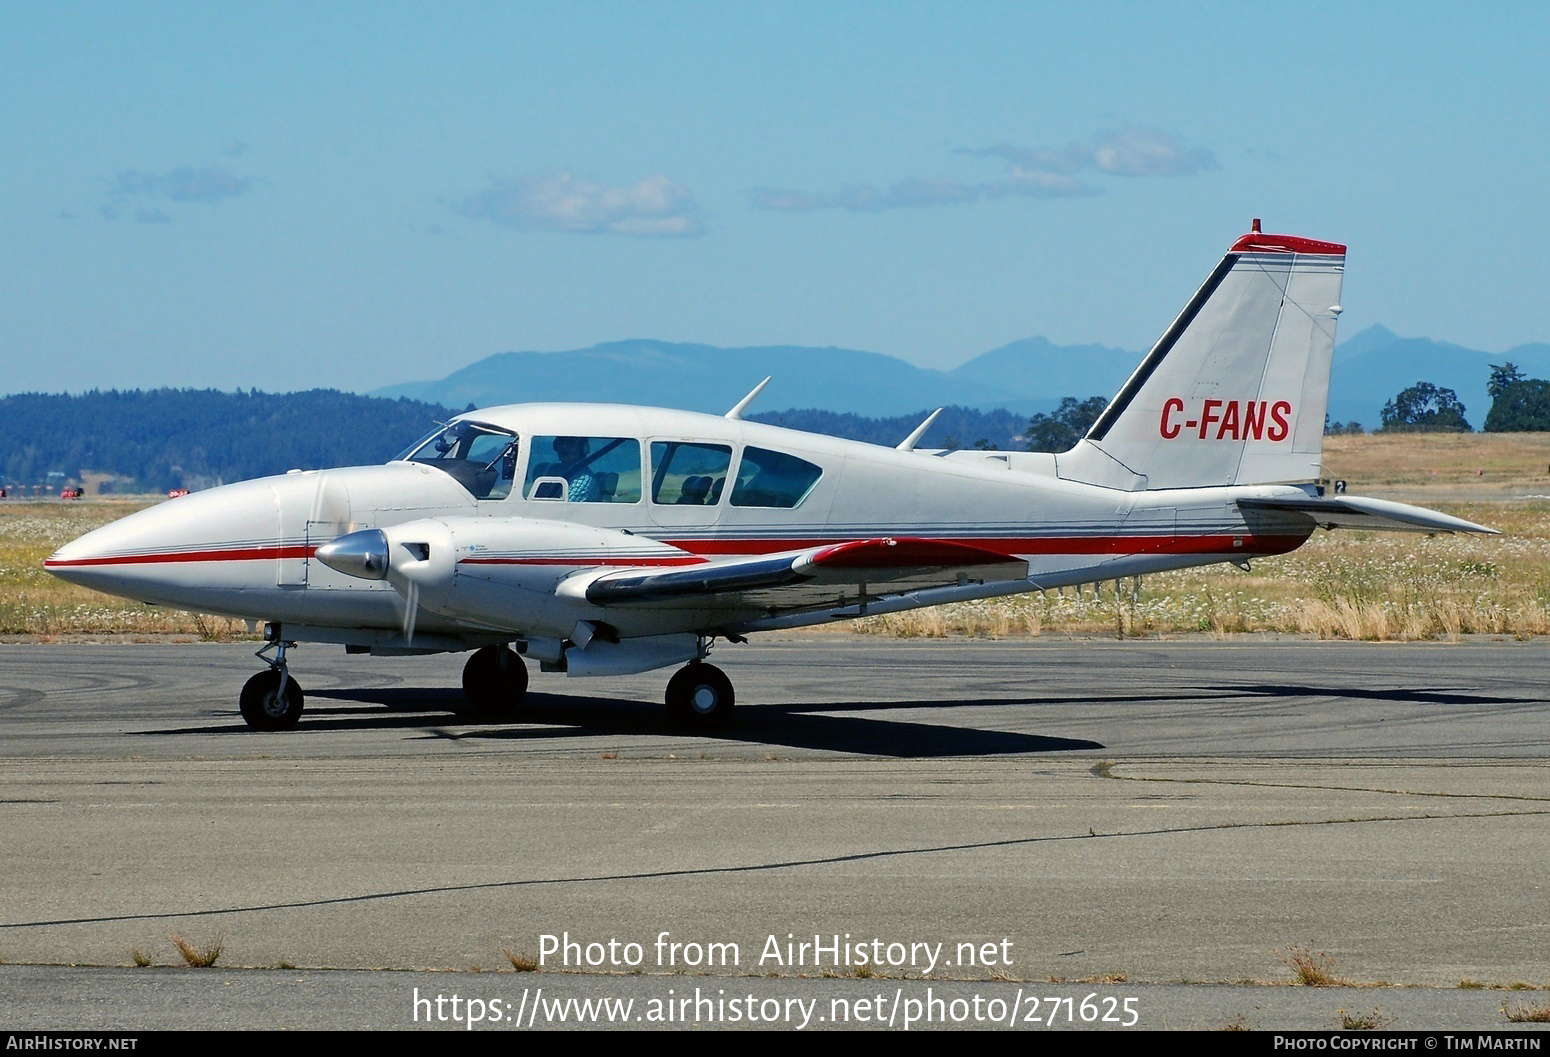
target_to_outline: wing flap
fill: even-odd
[[[767,611],[802,608],[848,600],[863,592],[874,596],[954,583],[1024,579],[1028,576],[1027,562],[980,547],[940,540],[883,538],[852,541],[771,556],[763,555],[715,562],[686,569],[622,571],[602,574],[585,585],[585,600],[596,605],[658,604],[688,599],[713,608],[749,607]]]

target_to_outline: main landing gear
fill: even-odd
[[[681,725],[707,728],[723,726],[731,717],[735,696],[731,682],[719,668],[696,660],[681,668],[668,683],[665,698],[670,720]],[[474,652],[465,663],[462,680],[465,697],[472,708],[484,712],[499,713],[513,710],[521,704],[528,686],[528,674],[521,656],[504,644],[484,647]]]
[[[303,711],[304,695],[298,683],[287,674],[287,650],[296,644],[281,637],[278,624],[265,629],[269,642],[255,654],[270,666],[248,679],[239,697],[241,715],[250,728],[260,732],[295,728]],[[708,729],[723,727],[731,718],[736,697],[730,680],[720,669],[697,658],[678,670],[666,685],[665,701],[670,721],[681,726]],[[480,647],[466,661],[461,679],[468,705],[480,711],[499,713],[513,710],[523,702],[528,685],[528,673],[522,657],[505,644]]]
[[[251,729],[259,731],[272,731],[289,729],[296,726],[303,710],[304,696],[297,682],[288,675],[286,664],[286,650],[294,644],[275,637],[255,654],[269,664],[269,670],[258,673],[246,682],[239,697],[239,705],[242,716]],[[276,652],[274,658],[266,658],[265,654],[272,649]]]
[[[665,699],[669,718],[675,723],[706,728],[721,727],[729,721],[734,707],[735,695],[731,682],[719,668],[696,659],[676,672],[667,685]]]
[[[498,712],[516,708],[523,701],[528,685],[528,674],[522,658],[505,644],[479,648],[468,659],[463,670],[462,683],[465,696],[471,707],[481,711]]]

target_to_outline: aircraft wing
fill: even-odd
[[[839,604],[932,587],[979,582],[1027,579],[1028,562],[973,545],[918,538],[882,538],[851,541],[773,555],[760,555],[666,570],[623,570],[603,573],[584,584],[585,600],[603,606],[688,604],[698,608],[776,613]]]
[[[1435,533],[1442,532],[1466,532],[1497,534],[1497,530],[1427,509],[1396,502],[1364,497],[1309,497],[1279,498],[1241,498],[1237,501],[1240,507],[1249,510],[1287,511],[1307,515],[1325,529],[1348,528]]]

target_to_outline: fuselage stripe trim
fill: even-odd
[[[1156,534],[1026,537],[931,537],[936,542],[977,547],[1005,555],[1184,554],[1242,553],[1271,554],[1288,552],[1305,542],[1308,534],[1217,533],[1196,535]],[[607,565],[636,566],[703,564],[715,557],[730,557],[795,551],[858,541],[874,537],[834,536],[801,538],[728,538],[662,541],[685,552],[681,555],[652,556],[610,555],[467,557],[458,560],[460,564],[538,564],[586,566]],[[316,548],[304,545],[206,549],[45,561],[45,568],[211,562],[256,561],[312,558]]]

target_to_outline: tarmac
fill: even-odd
[[[1333,1028],[1352,1015],[1395,1030],[1516,1029],[1507,1017],[1549,1005],[1550,971],[1548,646],[1491,639],[1425,644],[1328,643],[1285,639],[902,641],[831,632],[718,649],[741,702],[732,727],[707,735],[671,728],[660,702],[667,673],[589,681],[535,673],[525,706],[501,719],[460,714],[459,656],[383,660],[304,645],[290,659],[308,706],[296,731],[252,734],[237,715],[236,692],[258,665],[245,644],[0,644],[0,1016],[10,1029],[145,1029],[187,1027],[496,1027],[563,1026],[550,1000],[633,1000],[633,1014],[565,1013],[564,1026],[785,1027],[840,1027],[948,1027]],[[173,940],[218,953],[215,969],[188,969]],[[460,1019],[416,1005],[431,994],[465,999]],[[1353,987],[1295,987],[1298,965]],[[684,1020],[666,1016],[694,992]]]

